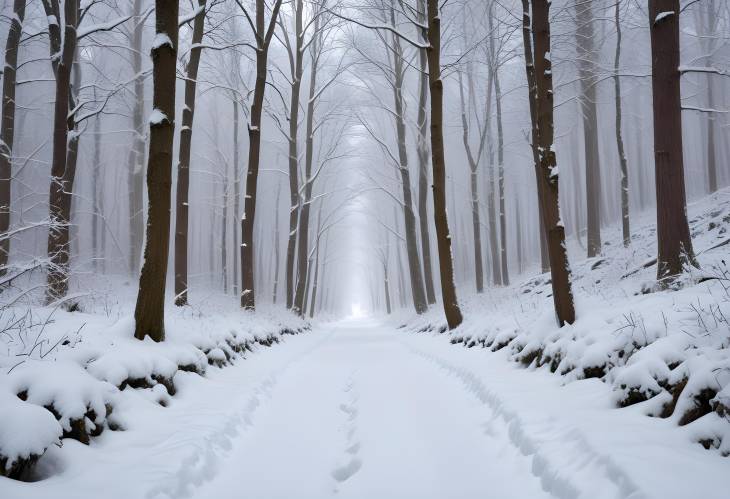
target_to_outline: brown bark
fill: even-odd
[[[540,187],[540,163],[538,149],[538,139],[536,107],[535,101],[531,98],[529,104],[531,123],[531,144],[536,182],[536,187],[538,198],[538,227],[540,247],[541,272],[545,273],[549,271],[549,256],[547,250],[547,243],[544,225],[542,222],[543,218],[542,209],[543,204],[542,199],[542,190]],[[529,91],[536,87],[534,59],[533,55],[531,37],[531,21],[529,0],[522,0],[523,15],[522,22],[522,33],[527,82]]]
[[[198,0],[198,7],[203,9],[194,17],[189,60],[186,66],[186,74],[184,94],[184,105],[182,113],[182,126],[180,131],[176,201],[175,233],[174,244],[174,281],[175,305],[184,307],[188,302],[188,243],[189,221],[189,176],[192,139],[196,99],[197,78],[202,49],[200,45],[204,34],[205,12],[206,0]]]
[[[153,119],[150,123],[149,157],[147,167],[148,213],[147,232],[135,311],[135,337],[141,340],[148,336],[155,341],[163,341],[165,336],[164,323],[164,304],[169,247],[173,144],[174,138],[176,69],[178,42],[178,0],[155,0],[155,18],[156,38],[151,52],[153,64]]]
[[[132,123],[133,139],[128,158],[129,220],[129,235],[130,239],[129,258],[129,270],[132,275],[136,275],[139,270],[142,251],[144,228],[144,208],[143,204],[144,192],[145,127],[144,118],[144,102],[145,98],[144,79],[142,72],[144,18],[142,16],[142,0],[134,0],[133,7],[134,25],[132,33],[131,48],[132,70],[135,76],[133,87],[134,96],[133,100]]]
[[[268,51],[282,0],[277,0],[273,7],[268,28],[265,23],[265,0],[256,0],[256,79],[250,113],[248,166],[246,186],[246,194],[244,198],[244,210],[241,222],[241,248],[240,253],[242,274],[241,307],[247,309],[255,309],[254,252],[254,230],[258,175],[260,158],[262,114],[267,75],[268,57]]]
[[[600,209],[601,201],[600,166],[598,142],[598,127],[596,97],[597,76],[594,61],[595,56],[593,44],[594,32],[593,27],[592,0],[575,0],[576,20],[577,24],[576,37],[578,69],[581,91],[579,101],[581,108],[583,123],[586,181],[587,231],[587,254],[589,258],[599,255],[601,251],[601,241],[600,226],[601,222]]]
[[[463,319],[458,303],[454,281],[453,264],[446,206],[446,168],[443,135],[443,82],[441,78],[440,53],[441,49],[441,23],[438,0],[427,0],[428,39],[429,43],[428,54],[429,84],[431,99],[431,147],[433,171],[433,185],[434,215],[437,238],[441,283],[442,299],[447,322],[450,329],[458,327]]]
[[[685,263],[696,264],[686,214],[686,201],[683,158],[681,104],[679,62],[680,58],[679,33],[680,0],[648,0],[652,59],[652,77],[654,132],[654,144],[657,220],[658,255],[657,278],[663,284],[682,272]]]
[[[629,187],[628,168],[627,161],[622,134],[622,125],[621,86],[619,71],[621,51],[622,33],[620,19],[620,2],[616,2],[615,9],[616,46],[614,62],[614,73],[613,78],[614,82],[615,102],[615,130],[617,147],[620,165],[621,179],[621,203],[622,223],[623,243],[625,247],[629,247],[631,240],[629,210]]]
[[[549,12],[551,0],[531,0],[532,10],[532,41],[534,48],[535,76],[535,87],[530,89],[530,99],[534,100],[537,120],[536,124],[538,140],[538,150],[540,163],[539,180],[539,187],[542,191],[543,221],[547,238],[552,281],[553,300],[559,326],[575,322],[575,314],[567,252],[565,246],[565,229],[560,218],[558,169],[553,144],[554,138],[552,65],[549,56],[551,48]]]
[[[12,165],[12,153],[14,140],[16,105],[15,101],[18,49],[22,31],[22,24],[25,16],[26,0],[14,0],[13,9],[13,14],[6,43],[2,93],[2,109],[0,119],[0,238],[0,277],[6,273],[10,248],[10,238],[6,237],[10,224]]]
[[[47,277],[47,289],[46,298],[49,303],[66,296],[68,289],[69,270],[71,209],[78,137],[75,132],[75,120],[69,113],[73,102],[72,75],[77,42],[76,35],[79,8],[77,0],[64,2],[64,35],[60,55],[55,65],[56,85],[54,111],[53,141],[51,171],[51,178],[49,194],[49,215],[50,225],[48,235],[48,254],[50,265]]]

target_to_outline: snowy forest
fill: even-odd
[[[0,119],[0,497],[9,499],[70,498],[188,498],[324,499],[328,497],[402,499],[550,498],[728,498],[730,491],[730,1],[713,0],[0,0],[0,48],[4,42]]]

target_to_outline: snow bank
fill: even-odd
[[[294,315],[278,310],[263,311],[257,314],[241,311],[230,298],[191,307],[171,307],[167,310],[166,342],[138,341],[133,336],[133,291],[131,286],[119,293],[119,282],[106,282],[110,295],[116,294],[117,303],[110,306],[107,298],[99,299],[105,293],[103,281],[92,284],[95,293],[80,299],[75,312],[18,302],[9,307],[0,307],[0,329],[6,332],[0,336],[0,475],[23,479],[29,477],[34,463],[48,448],[63,438],[70,438],[86,444],[106,428],[114,430],[123,429],[131,418],[123,411],[132,409],[120,403],[120,395],[126,390],[138,390],[151,403],[166,406],[177,390],[176,382],[181,372],[202,375],[212,366],[223,367],[253,351],[260,345],[269,346],[280,341],[283,336],[303,332],[310,326]],[[0,301],[13,301],[16,297],[0,295]]]
[[[643,228],[639,222],[629,248],[623,248],[620,228],[605,230],[604,256],[587,259],[576,241],[568,241],[578,317],[573,325],[558,328],[554,317],[550,274],[536,276],[508,287],[491,289],[488,296],[468,296],[462,299],[465,321],[460,327],[446,334],[451,343],[506,352],[509,359],[531,369],[547,369],[561,376],[565,383],[594,377],[612,387],[614,404],[619,407],[633,406],[648,416],[665,418],[684,429],[688,439],[730,456],[730,283],[730,269],[726,262],[730,239],[730,189],[688,206],[694,246],[702,270],[692,268],[672,290],[654,290],[656,267],[650,264],[656,250],[653,214],[646,214]],[[447,332],[447,327],[437,306],[423,316],[400,318],[403,329],[412,332]]]

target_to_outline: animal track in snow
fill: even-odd
[[[358,397],[354,386],[354,382],[351,379],[345,386],[343,390],[347,396],[347,401],[341,404],[339,408],[346,416],[344,428],[345,436],[345,443],[344,454],[342,457],[343,464],[339,465],[332,470],[331,475],[338,484],[345,482],[359,471],[362,466],[362,461],[359,457],[359,453],[361,446],[360,442],[356,439],[357,427],[357,418],[358,414],[357,401]],[[335,486],[335,493],[337,490],[337,486]]]

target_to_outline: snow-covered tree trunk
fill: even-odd
[[[686,199],[684,175],[680,81],[679,63],[680,59],[680,33],[679,28],[680,0],[648,0],[652,58],[652,82],[654,129],[654,147],[656,190],[658,254],[657,277],[663,286],[675,276],[681,273],[686,263],[695,263],[686,212]]]
[[[191,148],[196,98],[197,80],[202,49],[200,45],[204,36],[205,13],[206,0],[198,0],[197,13],[193,21],[193,27],[189,57],[186,67],[186,74],[184,94],[184,105],[182,113],[182,126],[180,130],[178,165],[177,173],[174,252],[174,281],[175,303],[178,307],[188,304],[188,261],[189,203],[189,185]]]
[[[155,0],[156,35],[152,46],[153,76],[153,110],[150,119],[150,134],[147,170],[147,186],[149,201],[145,245],[135,312],[135,338],[142,339],[149,336],[153,341],[163,341],[165,337],[164,322],[164,304],[169,247],[172,168],[175,114],[175,96],[178,42],[178,0]]]
[[[68,291],[69,271],[71,208],[78,139],[75,128],[75,120],[70,114],[73,102],[72,77],[77,40],[77,28],[79,9],[78,0],[68,0],[64,5],[63,36],[55,68],[56,77],[50,190],[49,195],[49,213],[48,254],[50,265],[47,277],[47,299],[49,303],[65,297]]]
[[[535,87],[530,89],[530,98],[534,100],[537,120],[536,126],[538,134],[538,150],[540,162],[539,182],[543,193],[541,201],[543,205],[543,223],[546,231],[550,261],[554,305],[558,322],[561,326],[575,321],[575,313],[570,273],[565,242],[565,229],[560,216],[559,197],[559,178],[555,151],[553,151],[554,139],[554,112],[552,66],[550,54],[551,48],[550,22],[549,18],[550,0],[531,0],[532,10],[532,39],[535,67]]]
[[[256,48],[256,79],[250,113],[248,168],[246,180],[246,193],[244,199],[244,210],[241,222],[241,246],[240,253],[242,274],[241,307],[247,309],[255,309],[254,248],[254,228],[261,143],[261,137],[262,115],[268,68],[268,51],[281,5],[282,0],[276,0],[271,10],[271,18],[267,27],[265,21],[266,6],[264,0],[256,0],[255,28]]]

